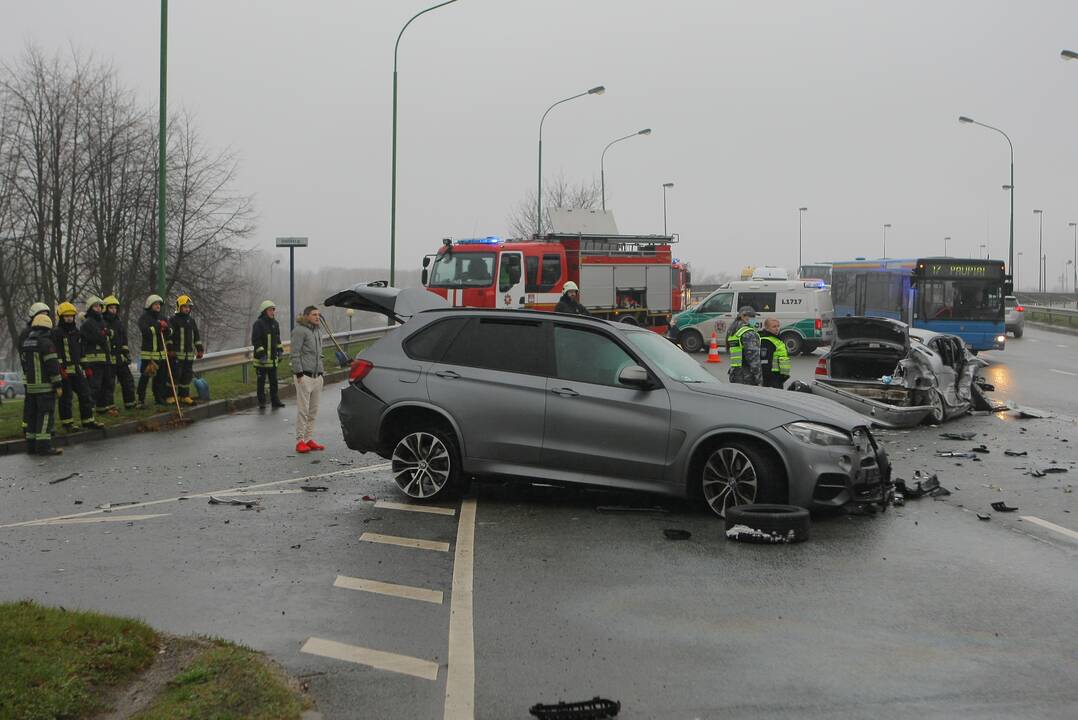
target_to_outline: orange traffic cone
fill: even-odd
[[[710,346],[707,359],[707,363],[721,363],[721,359],[719,355],[717,341],[717,332],[713,331],[711,338]]]

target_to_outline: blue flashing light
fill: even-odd
[[[483,238],[474,238],[457,240],[455,244],[462,245],[495,244],[499,244],[504,241],[498,236],[488,236]]]
[[[823,280],[804,282],[804,287],[809,288],[817,288],[821,289],[827,286]]]

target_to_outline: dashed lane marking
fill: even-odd
[[[1050,369],[1051,372],[1068,376],[1078,376],[1078,373],[1051,368]]]
[[[456,514],[456,510],[452,508],[418,505],[379,500],[375,503],[375,507],[380,508],[414,512],[452,516]]]
[[[444,594],[440,591],[372,580],[338,575],[333,583],[336,587],[422,601],[437,604],[442,604]]]
[[[390,468],[390,463],[380,463],[380,464],[288,479],[263,483],[254,485],[234,487],[218,490],[137,503],[123,506],[126,511],[141,507],[145,507],[199,497],[204,497],[244,491],[248,492],[255,489],[275,486],[285,484],[309,481],[345,475],[372,472]],[[0,529],[24,526],[32,524],[40,524],[44,521],[75,518],[96,515],[109,512],[109,509],[98,509],[85,512],[6,524],[0,525]]]
[[[476,517],[476,499],[468,498],[462,502],[459,520],[454,562],[454,571],[451,597],[446,689],[443,720],[475,720],[475,664],[473,596],[474,536]]]
[[[427,660],[318,638],[311,637],[302,645],[301,652],[363,665],[379,669],[433,681],[437,679],[439,664]]]
[[[1065,527],[1060,526],[1034,516],[1020,516],[1021,520],[1030,522],[1063,535],[1074,540],[1078,540],[1078,532]]]
[[[428,540],[386,535],[378,533],[365,532],[360,537],[361,541],[399,546],[408,548],[419,549],[443,552],[448,552],[450,545],[446,542]]]
[[[128,522],[145,520],[167,516],[171,514],[166,513],[164,514],[128,515],[107,515],[96,517],[63,518],[51,519],[30,522],[25,524],[27,526],[51,526],[67,524],[82,524],[106,522]]]
[[[1065,349],[1069,348],[1069,345],[1063,344],[1057,344],[1056,347],[1058,348]]]

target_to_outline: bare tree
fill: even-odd
[[[571,184],[562,174],[545,184],[542,210],[543,218],[542,227],[547,230],[551,227],[550,210],[555,208],[578,209],[594,209],[600,206],[601,189],[594,179]],[[531,191],[517,205],[508,218],[510,232],[514,237],[531,238],[539,232],[536,222],[536,198],[535,191]]]

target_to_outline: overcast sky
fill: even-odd
[[[798,206],[809,206],[804,219],[804,261],[880,255],[883,223],[892,223],[887,250],[892,257],[939,253],[948,234],[951,254],[978,254],[987,242],[994,257],[1006,257],[1008,156],[1006,141],[994,132],[956,122],[961,113],[1006,130],[1016,146],[1015,234],[1024,286],[1035,284],[1036,228],[1031,209],[1043,208],[1048,274],[1057,278],[1075,249],[1069,221],[1078,221],[1078,63],[1059,60],[1061,48],[1078,49],[1078,3],[1073,0],[742,1],[640,0],[462,0],[417,19],[400,44],[398,267],[413,267],[444,238],[506,233],[510,209],[536,184],[537,127],[541,113],[553,101],[604,83],[608,93],[569,102],[550,113],[544,131],[544,175],[597,180],[601,150],[608,141],[647,126],[654,134],[617,144],[607,155],[607,203],[623,232],[661,232],[663,181],[677,184],[669,193],[669,229],[682,237],[677,254],[703,272],[734,271],[747,264],[797,264]],[[388,266],[392,46],[401,25],[428,0],[174,0],[170,7],[169,103],[193,110],[207,141],[236,150],[242,160],[241,189],[256,194],[260,221],[255,243],[269,250],[276,235],[308,234],[312,248],[298,253],[300,265]],[[30,41],[49,51],[73,46],[112,60],[128,83],[156,104],[159,4],[150,0],[0,0],[0,46],[8,59]]]

